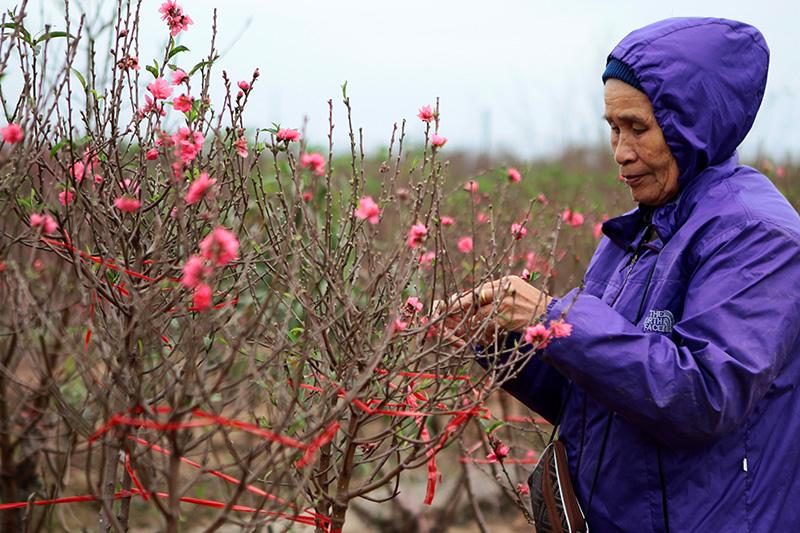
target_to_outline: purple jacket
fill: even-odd
[[[786,532],[800,529],[800,217],[770,181],[756,170],[739,164],[736,151],[755,119],[766,86],[769,52],[761,33],[747,24],[723,19],[675,18],[656,23],[629,34],[609,55],[628,64],[638,76],[681,172],[679,195],[669,203],[649,210],[643,206],[603,223],[603,237],[586,272],[583,292],[576,289],[553,301],[547,319],[556,319],[569,309],[566,319],[575,326],[571,336],[552,341],[506,388],[527,405],[552,421],[563,407],[560,438],[565,442],[574,484],[592,532]],[[642,245],[642,235],[650,216],[657,238]]]

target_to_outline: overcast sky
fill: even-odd
[[[218,9],[218,45],[224,54],[218,64],[212,97],[220,91],[222,68],[235,80],[248,78],[257,66],[263,73],[252,96],[248,117],[250,126],[267,127],[273,122],[297,128],[308,115],[308,135],[312,143],[326,143],[328,97],[340,101],[340,85],[347,79],[356,124],[364,127],[367,147],[387,145],[393,122],[409,118],[411,138],[420,138],[422,129],[415,115],[419,106],[441,98],[442,133],[449,138],[449,147],[512,151],[523,159],[556,152],[569,143],[604,142],[607,126],[602,119],[601,75],[607,54],[619,40],[636,27],[670,16],[716,16],[744,20],[762,30],[771,49],[771,65],[766,95],[758,118],[741,151],[748,157],[760,148],[777,157],[798,150],[800,111],[800,60],[798,30],[800,4],[797,0],[761,1],[723,1],[671,0],[667,2],[621,1],[534,1],[404,0],[389,2],[374,0],[225,0],[185,0],[180,3],[195,22],[178,40],[192,50],[177,57],[187,69],[207,53],[213,9]],[[158,12],[161,0],[143,1],[141,64],[159,56],[168,34]],[[61,17],[51,0],[39,0],[31,5],[33,15],[45,5],[44,18],[57,24]],[[340,150],[346,146],[344,113],[340,105],[335,112]],[[114,6],[115,1],[88,1],[89,8]]]

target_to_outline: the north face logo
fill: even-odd
[[[663,333],[671,333],[673,328],[674,320],[672,313],[668,310],[659,310],[651,309],[643,325],[643,330],[647,331]]]

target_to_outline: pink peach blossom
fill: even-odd
[[[366,220],[371,224],[377,224],[380,219],[381,211],[377,203],[374,202],[371,196],[367,196],[359,199],[359,206],[354,213],[357,218]]]
[[[241,136],[234,142],[234,146],[236,150],[238,155],[243,158],[247,158],[249,154],[248,149],[247,141],[245,137]]]
[[[429,105],[424,106],[420,107],[419,112],[417,116],[423,121],[428,123],[432,121],[434,117],[434,113]]]
[[[510,167],[507,170],[507,174],[510,181],[515,183],[521,181],[521,174],[516,168]]]
[[[391,329],[393,334],[398,333],[403,331],[408,328],[408,323],[398,318],[399,319],[395,319],[392,323]]]
[[[487,459],[491,462],[501,462],[508,456],[510,452],[510,448],[503,443],[498,443],[494,448],[493,452],[492,452],[487,455]]]
[[[79,183],[83,180],[86,170],[85,165],[83,161],[76,161],[72,166],[69,171],[71,176]]]
[[[530,494],[530,490],[528,484],[518,483],[516,487],[516,490],[519,495],[525,496]]]
[[[242,91],[247,92],[251,89],[250,84],[246,81],[243,80],[238,82],[238,86]]]
[[[166,112],[163,105],[158,103],[152,99],[150,95],[146,93],[145,98],[145,105],[139,109],[137,114],[139,118],[142,118],[148,114],[153,112],[157,112],[161,116],[166,116]]]
[[[603,223],[599,222],[594,224],[593,229],[593,237],[596,239],[600,239],[602,235],[602,227]]]
[[[567,224],[573,227],[577,227],[581,226],[584,222],[584,217],[581,213],[575,212],[567,208],[562,214],[562,220]]]
[[[321,153],[305,153],[301,155],[300,161],[303,168],[309,168],[315,175],[322,176],[325,172],[325,160]]]
[[[473,249],[473,241],[472,237],[468,236],[463,236],[465,237],[460,238],[457,244],[457,248],[463,253],[470,253]]]
[[[450,226],[454,224],[454,220],[452,217],[448,216],[442,216],[440,220],[442,225],[445,226]]]
[[[4,127],[0,129],[0,133],[3,137],[3,141],[9,144],[15,144],[21,141],[24,136],[22,128],[18,125],[14,123],[9,123]]]
[[[153,96],[154,100],[165,99],[172,95],[173,89],[164,77],[160,77],[155,79],[152,83],[147,85],[147,89]]]
[[[171,76],[171,83],[174,85],[179,85],[188,79],[187,73],[181,69],[176,69]]]
[[[428,232],[427,227],[423,224],[418,222],[411,227],[408,233],[407,244],[408,248],[414,248],[423,242],[427,236]]]
[[[55,233],[58,229],[58,225],[54,218],[49,215],[43,214],[37,214],[35,213],[30,215],[30,225],[32,228],[41,227],[44,233],[46,234]]]
[[[223,266],[238,257],[239,242],[236,236],[224,227],[219,226],[210,232],[199,244],[201,255],[217,266]]]
[[[276,134],[276,138],[278,141],[295,142],[299,140],[301,136],[299,131],[294,129],[285,128],[283,129],[279,129]]]
[[[304,192],[302,197],[304,202],[309,202],[313,199],[313,195],[312,191],[306,190]]]
[[[129,197],[123,196],[115,199],[114,206],[121,211],[129,213],[133,213],[139,209],[142,203],[137,199]]]
[[[546,196],[542,193],[541,193],[537,195],[537,201],[539,201],[543,206],[547,206],[549,203],[549,201]]]
[[[433,261],[436,257],[436,253],[433,251],[427,251],[421,255],[419,259],[419,264],[424,267],[428,267],[432,265]]]
[[[178,132],[171,138],[175,144],[175,155],[180,158],[185,166],[195,159],[201,150],[205,139],[201,132],[197,131],[192,131],[186,126],[179,128]]]
[[[160,7],[159,12],[162,13],[162,20],[166,20],[171,36],[175,36],[182,31],[186,30],[189,24],[193,24],[192,19],[187,15],[183,14],[182,8],[178,6],[176,0],[167,0]]]
[[[59,201],[61,205],[66,206],[70,204],[74,201],[75,195],[70,190],[65,190],[58,194]]]
[[[202,311],[210,307],[212,299],[212,288],[208,284],[202,283],[195,288],[193,294],[193,304],[194,310]]]
[[[522,224],[516,223],[511,224],[511,233],[515,240],[520,240],[527,234],[527,230]]]
[[[784,166],[780,166],[776,168],[776,177],[779,178],[784,178],[786,175],[786,170]]]
[[[478,213],[477,217],[477,221],[479,224],[483,224],[489,221],[489,218],[487,214],[483,213]]]
[[[192,255],[185,263],[182,269],[183,274],[180,281],[186,288],[193,288],[197,286],[203,278],[210,274],[210,268],[205,267],[203,259],[197,255]]]
[[[552,333],[542,324],[536,324],[536,325],[527,327],[524,336],[526,343],[532,344],[540,348],[545,348],[548,344]]]
[[[446,143],[448,139],[445,137],[441,136],[437,134],[433,134],[431,137],[430,141],[432,146],[438,148],[443,147]]]
[[[553,338],[560,338],[570,336],[573,328],[572,324],[567,323],[562,320],[557,320],[550,323],[550,330]]]
[[[479,186],[478,182],[470,179],[463,187],[464,190],[471,193],[477,193]]]
[[[173,107],[176,111],[183,112],[188,112],[192,109],[193,99],[190,95],[183,95],[183,94],[173,99]]]
[[[185,199],[187,204],[190,205],[200,202],[204,198],[209,197],[213,197],[213,187],[217,180],[210,178],[206,172],[201,172],[198,178],[193,181],[190,185]]]
[[[418,297],[412,296],[408,297],[405,303],[405,307],[412,313],[420,312],[423,308],[423,304],[420,301]]]
[[[152,161],[157,159],[159,154],[157,148],[152,148],[147,151],[145,156],[147,160],[148,160]]]

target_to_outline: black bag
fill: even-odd
[[[537,533],[588,533],[589,528],[573,487],[568,467],[566,450],[562,442],[556,440],[549,443],[528,479],[532,511]]]

